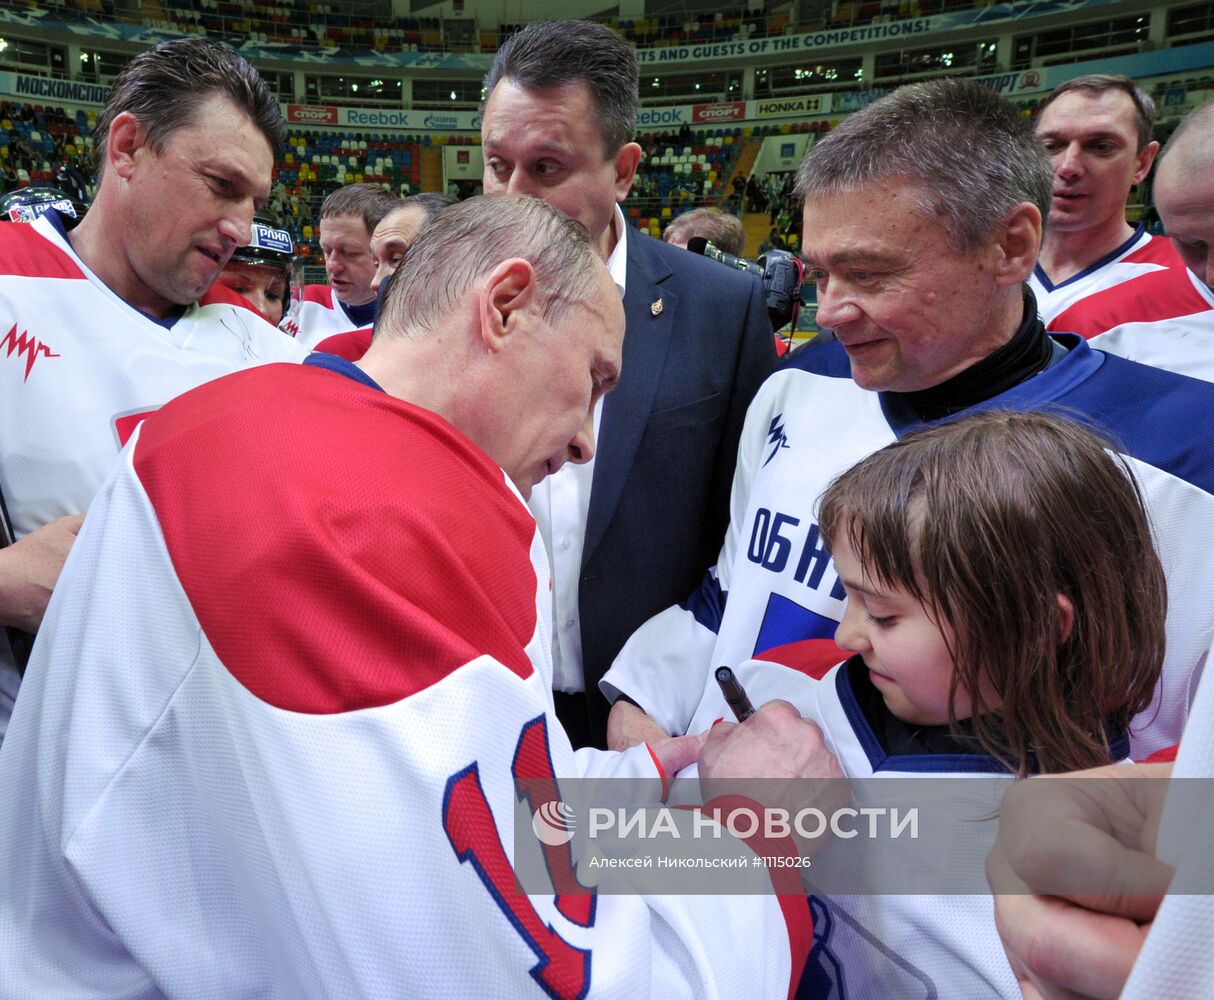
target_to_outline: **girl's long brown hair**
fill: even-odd
[[[954,704],[957,689],[967,690],[973,701],[972,731],[984,750],[1004,761],[1018,775],[1076,770],[1110,762],[1106,721],[1121,729],[1150,704],[1165,654],[1166,584],[1137,485],[1125,461],[1111,453],[1109,445],[1071,419],[1045,413],[989,411],[916,432],[874,454],[837,478],[820,498],[819,520],[824,541],[846,536],[867,576],[883,585],[912,592],[943,629],[955,667],[950,690],[949,723],[956,727]],[[1074,622],[1066,632],[1057,598],[1060,593],[1074,606]],[[982,678],[999,697],[999,706],[988,705],[983,697]]]

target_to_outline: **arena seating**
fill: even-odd
[[[377,18],[350,14],[329,3],[310,2],[304,10],[287,3],[236,3],[229,0],[172,0],[167,4],[154,2],[141,5],[140,21],[152,29],[203,33],[238,45],[245,42],[376,52],[429,51],[493,51],[521,25],[505,23],[495,30],[478,30],[473,18]],[[842,0],[817,17],[794,24],[787,9],[763,13],[740,8],[699,15],[682,13],[640,18],[599,18],[639,46],[656,48],[774,36],[827,27],[859,25],[877,20],[898,20],[987,5],[987,0]],[[67,0],[47,6],[72,8],[99,19],[134,20],[134,14],[116,13],[111,5],[94,0]]]
[[[325,3],[310,3],[304,18],[293,4],[241,4],[220,0],[178,0],[167,5],[143,4],[141,20],[151,28],[205,34],[237,43],[246,41],[354,50],[389,51],[495,51],[500,42],[518,30],[519,25],[503,25],[500,29],[476,32],[469,29],[470,19],[408,18],[377,18],[351,15]],[[740,10],[718,12],[702,20],[676,15],[635,19],[604,19],[639,45],[668,46],[783,33],[789,21],[786,12],[769,17]],[[69,6],[95,17],[106,18],[108,11],[96,0],[71,0]],[[126,21],[130,16],[114,15]]]
[[[714,203],[719,196],[721,186],[728,177],[737,154],[736,138],[740,138],[741,129],[717,129],[713,141],[686,145],[670,136],[660,136],[646,141],[648,151],[640,166],[632,193],[624,205],[626,214],[633,225],[657,237],[671,218],[697,207]]]
[[[436,51],[445,49],[441,21],[436,18],[399,18],[387,20],[353,16],[336,10],[331,4],[310,3],[303,18],[295,5],[275,4],[240,4],[219,0],[191,0],[184,4],[178,2],[162,10],[166,19],[163,24],[152,24],[223,38],[234,43],[246,41],[327,48],[380,51]],[[145,9],[145,20],[150,20]]]
[[[73,159],[91,164],[91,138],[96,116],[96,111],[70,113],[61,107],[25,104],[20,102],[2,101],[0,105],[0,167],[14,170],[19,186],[54,183],[54,172],[60,163]]]
[[[475,135],[419,135],[293,130],[276,168],[271,207],[281,223],[293,232],[306,259],[320,261],[314,226],[324,196],[345,183],[364,182],[381,183],[402,195],[421,189],[421,150],[432,145],[477,143]],[[623,206],[630,223],[658,237],[669,220],[696,207],[721,203],[741,143],[750,138],[827,132],[838,120],[816,120],[706,129],[691,137],[666,134],[639,137],[647,149],[632,193]],[[3,100],[0,104],[0,167],[6,187],[54,183],[56,169],[64,162],[76,162],[87,176],[91,174],[92,140],[97,112]],[[1189,102],[1205,100],[1214,89],[1214,75],[1159,82],[1152,93],[1161,105],[1168,87],[1183,86]],[[1015,100],[1025,115],[1035,114],[1040,95]],[[218,11],[219,0],[206,0]]]

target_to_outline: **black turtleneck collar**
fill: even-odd
[[[907,401],[921,420],[928,422],[950,416],[1000,394],[1047,369],[1055,359],[1054,343],[1048,336],[1038,315],[1035,299],[1026,286],[1024,290],[1024,306],[1021,324],[1009,341],[975,364],[944,382],[920,391],[897,394]]]

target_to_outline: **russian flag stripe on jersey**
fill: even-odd
[[[1125,256],[1123,260],[1128,263],[1155,263],[1167,268],[1179,268],[1183,265],[1169,238],[1156,236],[1148,239],[1146,243]]]

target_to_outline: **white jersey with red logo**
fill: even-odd
[[[295,321],[298,329],[286,331],[293,334],[298,342],[311,349],[330,336],[363,328],[351,317],[342,303],[334,294],[331,285],[312,284],[304,286],[298,316]]]
[[[517,857],[543,848],[514,834],[516,810],[552,802],[519,798],[515,778],[546,782],[555,800],[566,778],[658,776],[647,746],[620,754],[572,749],[552,710],[549,571],[534,521],[499,467],[442,418],[382,393],[339,360],[318,355],[303,365],[275,365],[222,378],[174,401],[142,426],[95,502],[51,601],[44,627],[53,641],[37,643],[0,766],[0,997],[334,998],[339,997],[631,998],[787,997],[808,951],[810,928],[804,895],[712,897],[582,893],[574,888],[568,840],[544,853],[558,893],[523,895],[514,886]]]
[[[85,266],[49,216],[29,225],[5,224],[0,230],[0,486],[17,538],[62,516],[84,512],[140,419],[178,394],[220,375],[270,361],[301,360],[308,353],[252,310],[247,301],[219,283],[175,320],[161,324],[123,301]],[[0,634],[0,738],[2,738],[19,680],[6,637]]]
[[[1109,327],[1097,328],[1086,314],[1088,297],[1120,284],[1169,268],[1183,269],[1183,264],[1167,237],[1149,235],[1140,224],[1126,242],[1082,271],[1054,285],[1038,263],[1028,281],[1037,302],[1039,314],[1049,332],[1075,332],[1089,338]],[[1132,320],[1137,317],[1127,314],[1124,320]]]

